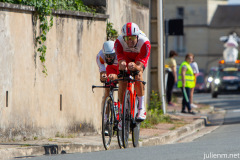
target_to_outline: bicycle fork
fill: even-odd
[[[135,112],[136,112],[135,106],[136,98],[136,92],[134,88],[134,94],[133,91],[133,83],[128,83],[127,91],[128,89],[130,92],[130,100],[131,106],[130,104],[131,108],[131,110],[130,114],[131,112],[129,119],[131,121],[130,125],[131,123],[131,128],[134,128],[137,124],[135,118],[136,120],[135,114],[136,116]]]

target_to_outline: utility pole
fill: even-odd
[[[160,97],[162,101],[162,105],[163,113],[166,114],[166,103],[165,99],[164,84],[164,49],[163,51],[164,46],[163,39],[164,35],[163,28],[163,0],[158,0],[157,3],[157,16],[158,38],[158,82]]]

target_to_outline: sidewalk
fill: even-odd
[[[30,157],[46,155],[72,153],[81,152],[79,153],[105,150],[102,143],[102,138],[100,134],[98,135],[85,136],[73,138],[62,138],[56,137],[50,139],[34,140],[30,140],[18,142],[0,143],[0,159],[8,159]],[[180,113],[180,105],[173,107],[168,107],[167,109],[168,113],[173,120],[178,121],[185,122],[178,125],[161,123],[150,129],[140,129],[140,136],[139,147],[144,146],[149,146],[163,144],[167,144],[176,142],[180,139],[197,131],[205,127],[205,124],[207,120],[207,114],[211,112],[213,108],[203,105],[198,104],[198,109],[194,111],[199,112],[195,115],[185,114]],[[117,137],[113,137],[110,149],[119,149],[117,142]],[[128,147],[132,147],[131,142]]]

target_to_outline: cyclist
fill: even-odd
[[[96,58],[97,64],[99,68],[100,76],[100,81],[103,82],[107,80],[107,81],[117,79],[118,69],[118,63],[117,58],[115,52],[114,45],[114,41],[107,41],[105,42],[104,42],[102,50],[99,51]],[[109,88],[105,88],[105,93],[103,99],[103,104],[105,101],[106,97],[110,96],[109,95]],[[107,66],[104,65],[107,64]]]
[[[117,56],[119,66],[119,70],[125,70],[132,71],[139,71],[138,75],[135,76],[136,79],[139,80],[143,81],[143,72],[147,64],[150,54],[151,46],[149,40],[146,36],[139,28],[137,24],[130,22],[129,22],[122,27],[122,33],[117,39],[115,43],[115,49]],[[144,94],[145,90],[144,85],[140,82],[136,82],[136,86],[135,88],[139,101],[138,115],[137,120],[141,121],[146,119],[146,112],[144,98]],[[125,82],[119,81],[119,90],[118,95],[120,102],[120,108],[122,107],[123,99],[123,95],[127,87],[127,82]]]

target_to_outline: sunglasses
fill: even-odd
[[[108,58],[114,58],[115,56],[115,54],[105,54],[105,57]]]
[[[132,40],[134,40],[138,37],[136,36],[125,36],[123,37],[125,41]]]

